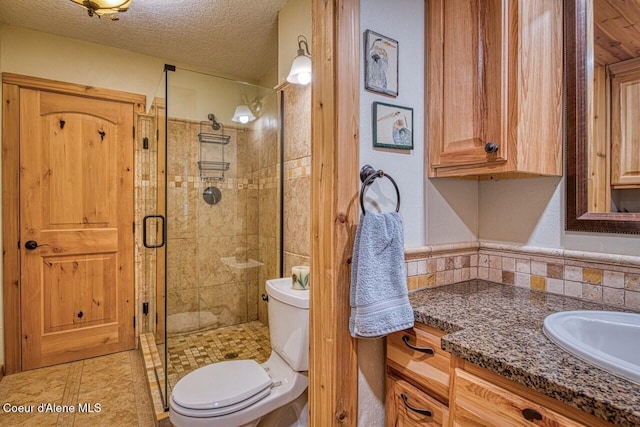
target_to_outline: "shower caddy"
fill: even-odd
[[[213,181],[224,182],[224,173],[230,168],[230,162],[225,162],[224,153],[224,148],[230,141],[230,136],[224,134],[224,127],[215,121],[215,116],[209,121],[200,122],[200,131],[198,135],[199,147],[199,160],[197,163],[201,180],[208,182]],[[221,129],[221,133],[212,133],[207,130],[211,127],[215,130]],[[219,146],[219,150],[212,149],[215,145]]]

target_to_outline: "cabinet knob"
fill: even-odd
[[[492,142],[488,142],[485,146],[484,149],[487,154],[490,154],[495,153],[498,151],[499,147],[496,143]]]
[[[543,419],[543,418],[540,412],[534,409],[530,408],[526,408],[521,411],[524,418],[528,421],[532,422],[537,420],[538,421]]]

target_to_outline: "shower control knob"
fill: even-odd
[[[262,300],[266,302],[268,302],[268,295],[266,294],[262,294],[261,297]]]

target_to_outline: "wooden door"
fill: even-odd
[[[430,176],[439,176],[439,170],[443,168],[476,166],[491,163],[504,163],[506,156],[506,135],[503,131],[503,115],[506,110],[505,100],[504,69],[507,59],[505,47],[507,34],[503,29],[503,14],[507,13],[503,8],[503,0],[435,0],[428,2],[428,95],[427,99],[429,123],[428,122]],[[492,141],[498,151],[487,153],[484,146]]]
[[[29,89],[20,89],[20,241],[21,263],[22,369],[26,370],[134,348],[133,211],[133,106],[129,103],[101,100]]]

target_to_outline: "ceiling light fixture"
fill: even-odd
[[[94,16],[98,16],[98,18],[105,16],[114,21],[119,20],[119,19],[115,14],[122,12],[126,12],[128,9],[132,0],[71,0],[72,2],[81,6],[87,10],[88,16],[92,17]]]
[[[306,37],[300,35],[298,38],[298,49],[296,58],[293,60],[290,72],[286,79],[290,83],[305,85],[310,83],[312,70],[311,63],[311,57]]]

